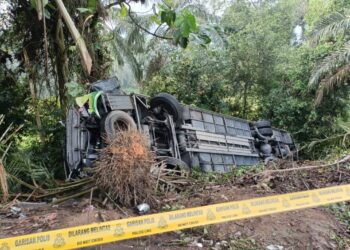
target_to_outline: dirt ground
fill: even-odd
[[[349,249],[345,243],[350,237],[347,227],[338,220],[328,207],[321,207],[308,209],[225,223],[151,236],[88,248],[89,249],[228,249],[267,249],[271,250],[288,249]],[[151,209],[151,213],[172,209],[179,209],[230,201],[241,200],[258,197],[335,185],[350,183],[350,172],[347,168],[307,170],[300,173],[296,171],[285,173],[262,175],[249,174],[223,182],[219,180],[208,182],[198,182],[188,187],[188,191],[180,193],[172,192],[157,198],[162,201],[158,209]],[[90,205],[90,197],[86,197],[74,200],[72,199],[58,205],[26,203],[19,203],[14,206],[21,208],[21,212],[15,215],[9,211],[1,211],[0,216],[0,238],[8,237],[98,222],[109,220],[114,220],[126,217],[125,212],[130,216],[138,216],[130,209],[122,208],[123,212],[119,208],[103,207],[96,201],[92,200]],[[280,166],[281,170],[289,166]]]

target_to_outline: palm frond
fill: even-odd
[[[34,158],[32,154],[27,152],[18,150],[12,153],[10,159],[7,159],[4,163],[7,173],[20,179],[28,183],[38,184],[40,186],[52,187],[56,185],[54,178],[54,173],[42,162],[34,162],[32,158]]]
[[[345,83],[350,77],[350,65],[348,64],[347,64],[338,69],[337,68],[337,72],[333,74],[328,76],[322,80],[316,94],[316,102],[315,100],[316,105],[320,104],[323,98],[324,94],[329,92],[330,90],[334,89],[335,86],[340,86],[340,85]]]
[[[315,28],[312,35],[313,39],[312,38],[313,43],[318,44],[321,39],[329,37],[335,37],[338,35],[343,34],[350,29],[350,17],[348,16],[343,15],[340,13],[336,12],[322,19],[319,23]]]
[[[116,46],[117,49],[121,51],[121,53],[126,60],[130,65],[133,73],[134,73],[136,79],[139,80],[142,78],[142,72],[141,68],[134,55],[133,51],[130,50],[130,48],[123,38],[118,35],[115,35],[114,38],[116,39],[114,39]]]
[[[325,76],[330,75],[332,75],[337,68],[341,67],[350,62],[350,43],[347,43],[344,47],[340,49],[335,51],[323,59],[315,68],[312,73],[309,81],[309,85],[310,87],[317,86]]]
[[[124,63],[124,59],[118,48],[116,48],[115,43],[112,43],[112,47],[113,46],[115,50],[114,51],[114,55],[116,58],[116,62],[117,60],[118,65],[123,66],[125,62]]]
[[[142,53],[144,50],[145,38],[146,37],[139,33],[142,32],[136,26],[128,35],[127,39],[127,43],[129,47],[132,47],[133,51],[135,51],[137,53]]]
[[[139,63],[137,59],[140,54],[144,52],[145,43],[146,38],[146,34],[140,30],[140,29],[129,17],[123,18],[118,18],[117,14],[120,12],[111,9],[110,12],[111,16],[115,15],[115,18],[110,21],[112,29],[110,29],[112,33],[113,37],[113,41],[111,45],[118,65],[122,66],[125,64],[130,65],[133,76],[136,80],[140,80],[142,77],[142,70]],[[153,24],[150,20],[150,15],[143,15],[141,16],[131,13],[133,20],[143,27],[149,29]]]

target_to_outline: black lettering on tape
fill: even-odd
[[[343,189],[339,187],[335,188],[325,190],[321,190],[319,191],[319,195],[325,195],[338,193],[343,192]]]
[[[21,239],[15,241],[15,245],[16,247],[21,246],[25,246],[33,244],[36,244],[36,237],[30,237]]]
[[[88,240],[80,241],[77,242],[77,246],[83,246],[88,244],[92,241],[89,239]]]
[[[279,199],[277,198],[267,198],[265,199],[254,201],[251,202],[251,206],[261,206],[265,205],[274,204],[279,202]]]
[[[90,228],[86,228],[82,229],[78,229],[73,231],[68,231],[68,236],[69,238],[74,237],[85,235],[91,234],[89,233],[91,232]]]
[[[132,232],[132,235],[140,235],[144,234],[151,233],[151,229],[143,229],[145,230],[140,230]]]
[[[146,218],[142,219],[137,219],[127,222],[127,227],[132,227],[136,226],[145,225],[153,224],[154,222],[154,218]]]
[[[104,226],[99,226],[91,227],[90,229],[91,233],[93,233],[106,232],[111,230],[111,226],[109,225],[102,225]]]
[[[293,200],[297,200],[307,198],[309,198],[309,194],[294,194],[296,195],[291,195],[290,198],[291,202]]]
[[[186,221],[188,222],[178,224],[177,227],[180,228],[184,227],[193,226],[199,223],[199,221]]]
[[[180,212],[172,214],[169,215],[169,219],[170,221],[175,220],[186,218],[192,217],[199,216],[203,215],[203,211],[201,210],[193,210],[195,211]]]
[[[331,201],[340,200],[343,198],[340,196],[333,196],[328,198],[327,197],[327,201]]]
[[[91,239],[91,241],[92,243],[101,242],[103,241],[103,238],[101,237],[99,238]]]
[[[239,209],[239,204],[232,204],[230,205],[220,206],[216,207],[216,212],[223,212],[228,211],[235,210]]]
[[[50,241],[50,235],[41,235],[37,236],[37,241],[41,243],[43,242],[47,242]]]
[[[228,214],[230,215],[225,215],[220,218],[224,219],[232,219],[238,217],[238,214]]]
[[[21,246],[26,246],[35,244],[49,241],[50,239],[50,235],[46,234],[45,235],[41,235],[37,236],[29,237],[21,239],[15,241],[15,245],[16,247]],[[0,250],[2,250],[1,247]]]
[[[268,212],[276,211],[277,209],[277,207],[273,207],[269,208],[265,208],[257,211],[261,213]]]

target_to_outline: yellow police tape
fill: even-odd
[[[74,227],[51,231],[32,234],[10,238],[0,239],[0,250],[29,249],[45,250],[48,249],[71,249],[96,245],[144,236],[200,226],[253,217],[318,206],[344,201],[350,200],[350,185],[338,186],[294,193],[271,196],[240,201],[229,202],[186,209],[123,219],[119,220]]]

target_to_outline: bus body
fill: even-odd
[[[271,123],[265,120],[253,122],[181,104],[177,101],[175,97],[166,93],[162,93],[152,98],[137,94],[126,94],[121,90],[116,78],[101,80],[91,85],[90,93],[77,101],[78,105],[69,109],[66,121],[66,171],[69,177],[78,175],[84,167],[92,167],[98,156],[98,150],[105,147],[104,136],[111,137],[120,129],[133,128],[143,132],[148,137],[151,150],[155,152],[159,159],[165,160],[167,164],[174,166],[179,165],[190,169],[198,166],[203,172],[219,172],[223,173],[231,171],[234,167],[254,165],[262,160],[266,163],[278,158],[286,158],[292,155],[296,148],[295,144],[290,134],[286,131],[271,127]]]

